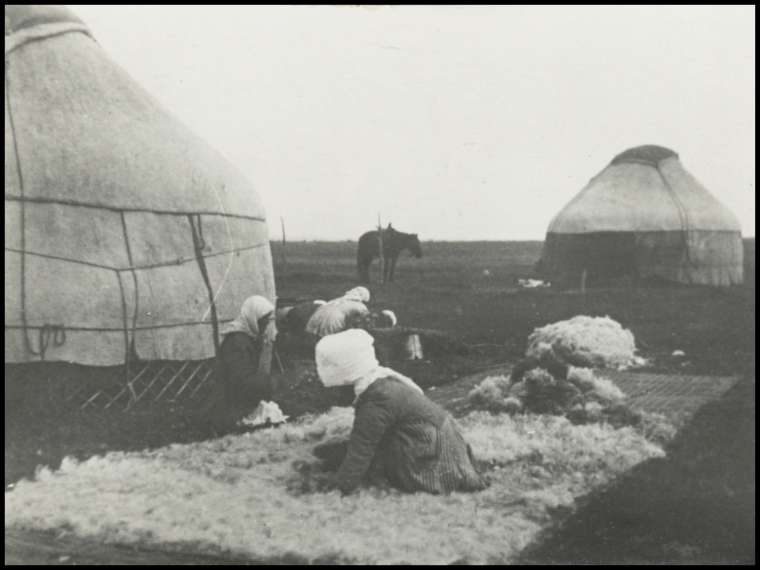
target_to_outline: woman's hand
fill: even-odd
[[[274,344],[278,333],[274,316],[272,316],[268,322],[266,326],[262,335],[262,339],[264,343]]]

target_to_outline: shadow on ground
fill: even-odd
[[[754,373],[746,376],[722,398],[705,405],[672,443],[666,458],[648,461],[636,468],[608,488],[589,496],[577,512],[523,553],[519,564],[684,564],[752,564],[755,560],[755,491],[754,486],[755,434]]]

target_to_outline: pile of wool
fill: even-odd
[[[303,490],[304,472],[320,470],[313,452],[315,445],[349,435],[353,418],[352,408],[333,408],[326,414],[303,418],[292,423],[235,436],[141,452],[113,453],[79,462],[66,458],[57,472],[42,468],[34,481],[23,480],[5,494],[5,528],[66,529],[82,537],[109,543],[128,544],[273,561],[388,564],[508,563],[555,520],[557,508],[572,508],[576,499],[644,460],[662,456],[664,451],[630,428],[615,429],[605,424],[574,425],[562,416],[512,415],[474,412],[460,420],[462,430],[492,485],[480,493],[437,496],[422,493],[404,494],[389,489],[367,488],[344,498],[337,491],[313,492]]]
[[[538,359],[548,358],[574,366],[624,369],[633,366],[639,366],[645,364],[645,360],[635,355],[636,348],[633,334],[618,323],[608,317],[592,317],[580,315],[567,320],[547,325],[537,329],[529,336],[526,356]]]
[[[468,401],[474,408],[494,413],[525,413],[546,414],[566,416],[574,424],[605,422],[615,427],[632,426],[638,429],[643,435],[659,443],[667,442],[676,433],[664,417],[632,409],[625,402],[626,395],[612,382],[591,369],[570,367],[566,379],[556,378],[542,368],[535,368],[528,371],[521,381],[512,383],[509,376],[487,377],[468,394]]]

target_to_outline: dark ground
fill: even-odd
[[[530,276],[541,247],[541,242],[423,243],[423,259],[400,259],[396,283],[371,286],[373,308],[395,310],[401,325],[440,330],[471,347],[467,355],[431,348],[425,352],[430,362],[391,362],[424,385],[444,384],[493,364],[515,362],[522,354],[532,328],[581,314],[612,317],[634,333],[641,354],[651,360],[650,370],[659,372],[743,376],[743,380],[721,400],[705,406],[673,444],[668,458],[645,463],[611,487],[588,498],[578,513],[545,537],[525,555],[524,563],[570,563],[747,562],[754,559],[754,240],[745,241],[745,285],[722,290],[699,287],[613,287],[586,291],[514,290],[514,278]],[[5,486],[33,474],[36,464],[57,466],[65,454],[83,458],[113,450],[139,449],[218,436],[189,413],[128,415],[121,413],[58,413],[49,405],[17,405],[6,384]],[[355,285],[355,243],[291,242],[283,253],[280,243],[273,245],[278,294],[283,298],[332,298]],[[25,538],[6,532],[6,561],[48,563],[107,563],[111,561],[142,563],[189,563],[186,558],[105,548],[101,550],[81,543],[56,549],[55,540],[39,534],[39,555]],[[285,356],[286,373],[281,375],[282,387],[276,398],[287,415],[322,410],[339,402],[315,382],[309,363]],[[685,359],[673,359],[669,355],[678,348],[686,353]],[[65,550],[72,557],[62,562],[55,553]]]
[[[521,557],[521,564],[753,564],[755,560],[755,483],[754,479],[755,439],[754,379],[745,378],[719,400],[709,403],[697,412],[690,425],[678,435],[669,448],[667,458],[648,461],[636,467],[610,487],[588,497],[582,507],[557,530],[552,531]]]

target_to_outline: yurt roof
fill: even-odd
[[[610,164],[631,163],[638,163],[649,164],[655,166],[665,159],[672,158],[678,158],[678,154],[674,151],[666,147],[655,145],[644,145],[628,149],[615,156]]]
[[[11,122],[24,177],[24,198],[30,200],[55,201],[64,196],[69,203],[132,210],[182,213],[186,212],[219,214],[263,220],[265,216],[263,205],[243,175],[216,151],[177,120],[122,69],[107,57],[90,35],[85,25],[66,8],[50,6],[15,6],[6,8],[6,57],[6,123]],[[15,161],[6,143],[6,174]],[[6,195],[16,196],[15,190],[6,183]],[[71,120],[74,114],[88,120]]]
[[[549,233],[573,233],[675,231],[697,230],[741,232],[741,228],[735,215],[716,199],[682,164],[677,153],[663,146],[647,145],[629,149],[617,155],[608,166],[597,175],[555,216],[548,228]]]

